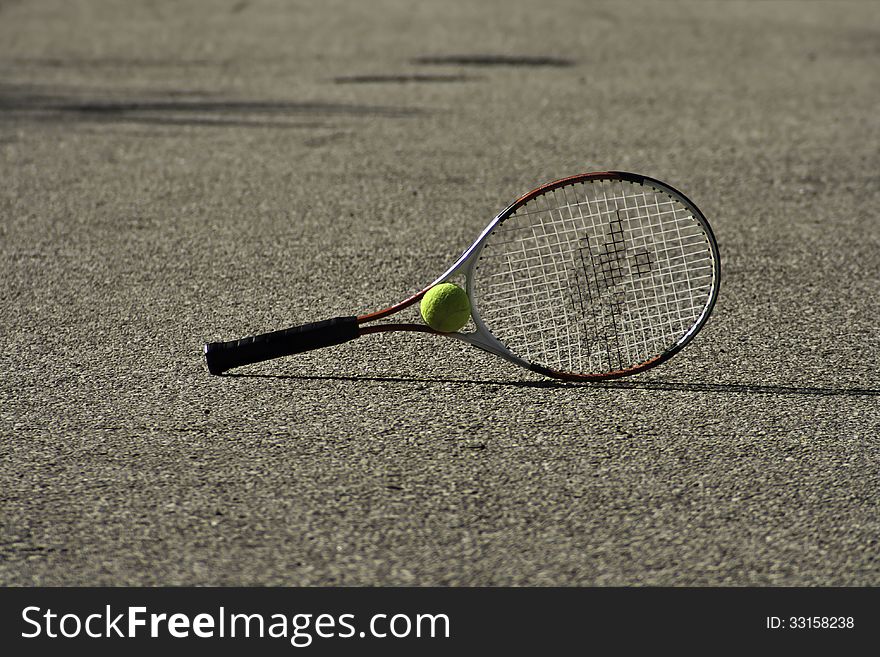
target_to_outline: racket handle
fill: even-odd
[[[356,316],[339,317],[227,342],[216,342],[205,344],[204,351],[208,368],[211,374],[219,375],[229,369],[279,357],[343,343],[357,338],[360,334]]]

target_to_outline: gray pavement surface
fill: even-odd
[[[293,2],[248,0],[132,3],[39,1],[0,4],[0,585],[879,585],[880,465],[880,217],[880,11],[873,1],[579,2]],[[370,336],[332,349],[241,368],[236,376],[211,377],[201,358],[202,343],[386,307],[429,283],[514,198],[543,182],[585,170],[626,169],[660,178],[685,191],[712,221],[724,259],[721,296],[710,323],[687,349],[659,369],[616,382],[577,386],[544,379],[464,345],[423,335]]]

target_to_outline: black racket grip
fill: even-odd
[[[204,352],[210,374],[219,375],[229,369],[270,359],[343,343],[357,338],[360,334],[356,316],[339,317],[227,342],[216,342],[205,344]]]

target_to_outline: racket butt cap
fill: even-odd
[[[205,343],[203,350],[208,370],[212,375],[222,375],[228,368],[224,366],[222,362],[217,357],[218,352],[221,348],[222,343],[213,343]]]

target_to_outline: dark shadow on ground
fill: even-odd
[[[466,82],[482,80],[482,77],[462,74],[377,74],[373,75],[361,75],[339,76],[332,80],[337,84],[350,84],[393,83],[397,84],[418,83],[443,83]]]
[[[672,391],[677,392],[700,392],[738,394],[868,397],[880,397],[880,389],[864,388],[844,388],[722,383],[693,383],[670,381],[602,381],[579,383],[549,380],[545,381],[517,381],[440,378],[349,376],[327,375],[282,375],[235,373],[226,373],[226,377],[276,379],[283,380],[406,383],[449,383],[526,388],[589,388]]]
[[[303,102],[284,100],[247,100],[223,98],[195,91],[174,91],[113,93],[91,89],[79,92],[74,88],[53,89],[49,87],[0,83],[0,117],[49,122],[84,121],[106,123],[128,123],[212,126],[259,127],[321,127],[313,119],[337,117],[365,117],[404,118],[424,114],[425,110],[407,107],[311,101]],[[296,118],[312,118],[310,123],[296,122]]]
[[[521,56],[482,54],[475,54],[465,55],[450,55],[424,56],[413,59],[412,63],[420,65],[449,65],[487,67],[543,67],[562,68],[574,66],[575,61],[567,59],[544,56]]]

